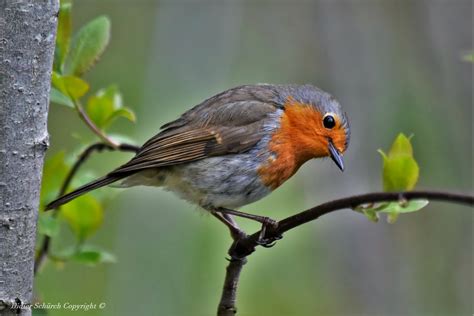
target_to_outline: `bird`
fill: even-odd
[[[92,190],[115,183],[119,187],[146,186],[163,187],[212,214],[229,228],[231,236],[235,240],[245,235],[238,225],[233,216],[237,216],[259,221],[262,225],[260,244],[269,246],[271,242],[264,238],[265,228],[277,222],[269,217],[237,211],[241,207],[261,199],[279,187],[294,174],[307,161],[314,158],[330,157],[340,170],[344,171],[343,155],[349,145],[350,128],[347,114],[333,96],[313,85],[277,84],[255,84],[237,86],[211,97],[182,114],[179,118],[162,126],[157,134],[144,143],[131,160],[102,177],[58,198],[47,205],[46,210],[56,208]]]

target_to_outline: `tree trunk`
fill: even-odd
[[[27,308],[22,309],[18,307],[31,305],[32,297],[36,228],[43,161],[44,155],[48,146],[47,119],[51,73],[57,24],[58,0],[0,0],[0,150],[0,315],[30,315],[31,311]]]

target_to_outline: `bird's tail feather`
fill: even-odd
[[[90,191],[107,185],[117,181],[127,176],[112,176],[108,175],[103,177],[89,183],[69,193],[64,195],[57,199],[51,202],[47,205],[45,210],[48,210],[56,208]]]

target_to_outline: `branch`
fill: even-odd
[[[84,110],[81,104],[78,100],[74,100],[74,105],[77,110],[80,117],[89,128],[107,145],[113,149],[120,150],[119,146],[123,146],[121,144],[117,142],[112,139],[107,135],[97,126],[95,124],[90,118]]]
[[[66,193],[74,177],[77,173],[80,168],[86,161],[93,152],[100,152],[104,150],[116,151],[129,152],[134,152],[136,153],[139,149],[139,147],[133,145],[127,144],[118,144],[117,147],[112,147],[111,145],[104,143],[95,143],[86,148],[79,156],[77,160],[67,175],[64,181],[58,194],[58,198]],[[42,244],[39,250],[35,259],[34,272],[35,276],[43,264],[48,254],[50,246],[51,241],[51,237],[46,235],[43,240]],[[52,211],[52,216],[55,217],[58,215],[58,207]]]
[[[227,267],[226,272],[226,276],[222,293],[221,300],[218,307],[218,316],[231,316],[236,314],[237,312],[235,305],[236,299],[236,294],[238,283],[239,277],[244,264],[246,264],[247,260],[246,258],[236,259],[231,258]]]
[[[353,209],[363,204],[394,201],[400,201],[418,199],[424,199],[462,204],[473,207],[474,203],[474,196],[453,193],[436,191],[410,191],[408,192],[378,192],[359,195],[344,198],[327,202],[279,221],[275,227],[267,228],[265,238],[274,239],[278,238],[284,233],[301,225],[317,219],[321,216],[332,212],[348,208]],[[246,261],[246,257],[255,251],[260,233],[259,231],[240,239],[235,240],[228,252],[232,259],[228,266],[221,300],[219,305],[218,312],[218,316],[231,315],[237,314],[235,304],[237,287],[241,270]]]

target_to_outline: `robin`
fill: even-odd
[[[348,118],[337,101],[329,94],[311,85],[281,85],[260,84],[238,86],[211,97],[183,114],[177,119],[162,126],[160,132],[145,143],[131,160],[108,174],[69,193],[48,204],[46,209],[53,209],[87,192],[120,181],[118,187],[129,187],[139,185],[163,187],[178,194],[182,198],[203,208],[227,225],[234,240],[244,235],[234,220],[233,215],[255,220],[262,223],[261,244],[268,245],[269,241],[264,239],[264,232],[268,225],[275,225],[275,221],[267,217],[236,211],[240,207],[256,201],[272,192],[293,175],[303,163],[313,158],[330,157],[343,172],[344,168],[342,156],[348,146],[350,135]]]

